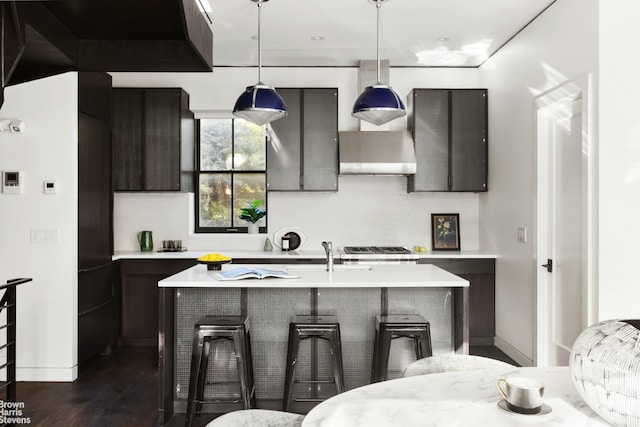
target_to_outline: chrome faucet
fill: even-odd
[[[326,271],[334,271],[334,261],[332,247],[332,242],[325,242],[327,241],[321,243],[324,248],[326,253],[327,259],[327,266]]]

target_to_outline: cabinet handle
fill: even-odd
[[[551,273],[553,270],[553,263],[552,259],[547,259],[547,263],[540,266],[547,269],[547,271]]]

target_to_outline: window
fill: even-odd
[[[247,232],[247,223],[239,219],[240,209],[257,198],[266,204],[266,141],[265,128],[240,119],[202,119],[198,120],[198,151],[196,209],[196,232]],[[263,219],[259,222],[261,231],[267,231]]]

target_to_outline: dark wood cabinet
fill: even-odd
[[[338,191],[338,156],[337,133],[338,90],[334,88],[278,88],[278,92],[283,98],[287,106],[288,116],[271,123],[273,131],[269,137],[267,152],[267,191]]]
[[[113,155],[114,191],[193,191],[194,185],[195,153],[195,124],[193,115],[189,110],[189,94],[180,88],[114,88],[113,93]]]
[[[479,192],[488,191],[488,138],[487,89],[414,89],[409,96],[409,109],[411,113],[408,122],[409,127],[413,134],[416,152],[417,172],[408,178],[408,192],[428,191]]]
[[[474,273],[472,274],[460,274],[460,276],[469,281],[471,285],[469,289],[469,299],[470,303],[469,318],[469,332],[471,345],[494,345],[495,331],[495,277],[494,273]]]
[[[117,305],[114,297],[115,293],[112,271],[112,262],[95,268],[80,270],[78,274],[78,363],[81,364],[100,354],[110,351],[115,342],[118,321],[117,314]]]
[[[112,250],[112,181],[111,154],[112,150],[111,129],[111,78],[107,73],[91,72],[80,72],[78,76],[78,274],[78,363],[82,363],[103,352],[109,351],[114,342],[117,321],[111,258]]]
[[[113,181],[114,191],[132,191],[143,190],[143,174],[142,167],[143,145],[143,104],[142,89],[121,89],[113,88],[113,122],[112,126],[113,136]]]
[[[110,124],[81,112],[79,115],[78,132],[78,268],[83,269],[103,264],[110,260],[112,252],[112,202],[111,179],[111,133]]]
[[[120,345],[127,346],[156,346],[158,342],[158,334],[159,316],[158,312],[159,302],[159,294],[158,281],[170,276],[197,264],[195,259],[159,259],[154,260],[119,260],[120,274],[121,314]]]
[[[433,264],[465,279],[470,282],[469,293],[469,345],[493,345],[495,336],[495,259],[481,259],[422,259],[418,262],[425,264]]]

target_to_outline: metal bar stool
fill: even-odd
[[[335,315],[297,315],[292,317],[290,324],[289,332],[287,358],[283,402],[283,410],[288,412],[290,405],[294,382],[303,383],[335,383],[337,393],[344,393],[344,376],[341,345],[340,328]],[[326,339],[329,343],[334,376],[333,380],[303,380],[295,381],[295,375],[297,364],[300,341],[309,338]],[[304,399],[304,401],[319,401],[323,399]]]
[[[220,400],[204,401],[204,393],[210,349],[213,340],[226,339],[233,341],[235,355],[241,391],[241,399],[244,409],[255,408],[255,393],[248,316],[204,316],[194,326],[194,331],[186,418],[186,426],[190,427],[193,421],[194,413],[199,414],[203,403],[223,402]],[[231,399],[224,402],[238,402],[240,401]]]
[[[413,314],[390,314],[388,315],[376,315],[376,326],[371,373],[371,382],[386,381],[390,348],[392,339],[403,337],[411,338],[414,342],[416,358],[418,360],[428,356],[432,356],[432,347],[429,322],[422,316]]]

